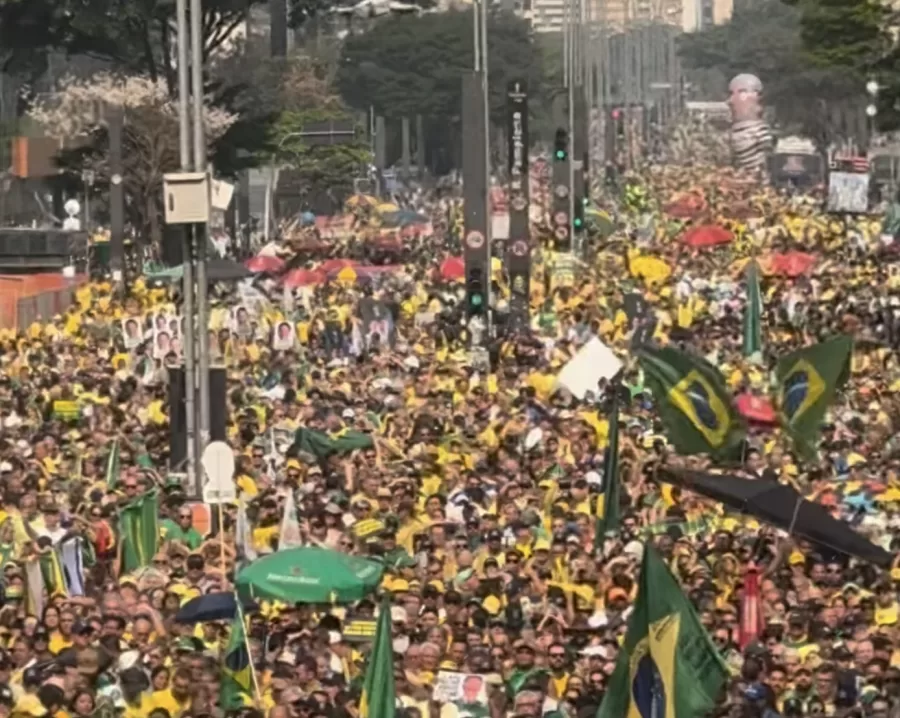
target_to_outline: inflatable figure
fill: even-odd
[[[732,79],[729,85],[729,104],[732,115],[731,141],[734,163],[737,168],[749,172],[757,172],[765,170],[767,158],[772,149],[773,141],[771,131],[762,116],[762,107],[760,101],[762,90],[762,83],[756,76],[749,74],[741,74]]]

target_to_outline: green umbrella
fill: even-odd
[[[277,600],[292,603],[344,603],[359,600],[372,593],[381,582],[384,568],[382,563],[326,549],[311,547],[302,547],[277,552],[253,562],[239,573],[236,580],[236,586],[239,594],[246,598]]]

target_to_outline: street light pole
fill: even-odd
[[[196,473],[196,455],[195,358],[194,287],[191,226],[186,225],[181,228],[183,276],[182,287],[183,291],[184,335],[183,351],[184,355],[186,458],[187,485],[200,496],[200,488]],[[187,14],[187,0],[177,0],[176,7],[179,137],[179,159],[182,172],[187,172],[191,165],[191,141],[189,115],[190,91],[188,57],[189,42]]]
[[[209,440],[210,422],[208,318],[207,253],[207,226],[198,223],[195,228],[197,259],[197,302],[196,312],[198,324],[199,383],[199,442],[195,457],[195,480],[199,491],[203,473],[199,460]],[[202,19],[202,0],[190,0],[191,69],[193,102],[193,159],[195,172],[208,172],[207,164],[204,119],[203,52]]]

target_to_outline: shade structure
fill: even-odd
[[[323,273],[303,268],[298,268],[288,272],[282,279],[283,286],[290,288],[320,284],[327,280]]]
[[[730,243],[734,240],[734,235],[728,230],[715,225],[703,225],[690,229],[682,235],[681,242],[689,247],[698,248],[710,247],[718,245]]]
[[[255,273],[267,273],[274,274],[279,272],[285,268],[285,261],[278,257],[258,255],[247,260],[244,264],[249,271]]]
[[[750,515],[764,522],[786,531],[794,536],[883,567],[891,566],[892,554],[855,532],[848,524],[833,517],[823,505],[805,499],[792,487],[764,479],[748,479],[737,475],[717,474],[681,469],[661,468],[657,480],[676,485],[703,495],[721,503],[734,511]]]
[[[774,253],[762,258],[760,263],[764,272],[768,274],[792,277],[797,277],[809,272],[816,263],[817,259],[815,255],[802,252],[792,251],[784,253]]]
[[[439,273],[441,278],[447,281],[455,281],[462,280],[465,275],[465,263],[463,257],[449,257],[442,262],[439,268]]]
[[[758,423],[771,425],[777,423],[777,413],[769,397],[759,396],[746,392],[739,395],[735,398],[735,406],[740,414],[749,420]]]
[[[237,603],[233,592],[218,592],[198,596],[188,601],[179,609],[174,618],[177,623],[190,624],[220,620],[233,620],[236,612]],[[252,613],[258,611],[258,606],[253,601],[243,601],[242,606],[244,613]]]
[[[373,592],[381,582],[384,569],[383,563],[326,549],[314,547],[302,547],[280,551],[257,560],[242,570],[236,578],[236,585],[239,595],[243,598],[278,600],[293,603],[344,603],[360,600]]]

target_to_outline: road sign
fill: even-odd
[[[563,184],[559,184],[555,187],[554,192],[558,198],[564,198],[568,196],[569,190],[567,186]]]
[[[526,209],[528,203],[526,199],[522,195],[517,195],[512,199],[511,204],[514,209],[518,211],[522,211]]]
[[[485,244],[485,238],[483,234],[477,230],[473,230],[466,235],[466,245],[473,249],[479,249]]]
[[[554,234],[557,239],[564,240],[568,235],[568,230],[565,226],[560,226],[555,229]]]
[[[512,245],[511,250],[514,255],[519,256],[525,256],[528,251],[528,246],[526,241],[522,240],[516,240]]]
[[[220,441],[209,443],[204,451],[201,462],[206,474],[206,481],[203,487],[203,502],[210,504],[225,503],[236,500],[237,494],[237,489],[234,479],[235,465],[233,451],[227,443]]]
[[[554,223],[558,225],[565,225],[568,221],[568,214],[562,211],[555,213],[554,218]]]

